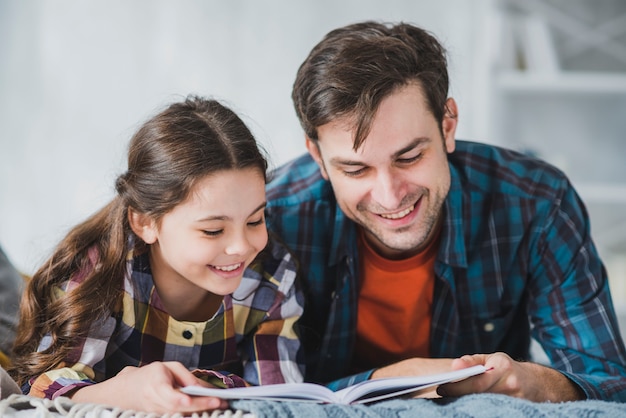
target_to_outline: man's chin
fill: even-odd
[[[369,243],[376,251],[378,253],[386,257],[395,259],[408,257],[419,252],[424,242],[416,242],[413,235],[405,240],[398,239],[398,236],[391,237],[383,235],[376,235],[370,232],[368,238],[367,237]]]

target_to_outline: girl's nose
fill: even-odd
[[[252,249],[252,245],[249,240],[245,233],[235,233],[232,238],[229,242],[225,249],[225,253],[229,255],[244,255],[249,253]]]

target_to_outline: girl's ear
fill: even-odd
[[[128,208],[128,220],[131,228],[135,234],[147,244],[152,244],[156,242],[158,237],[158,230],[155,222],[152,218],[145,214],[138,212],[132,208]]]

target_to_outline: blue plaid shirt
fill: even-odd
[[[585,207],[566,177],[555,168],[541,161],[498,147],[457,140],[455,152],[449,155],[451,187],[444,206],[442,233],[435,269],[435,284],[429,352],[436,358],[454,358],[465,354],[503,352],[518,360],[531,360],[529,347],[531,335],[542,345],[552,365],[580,386],[588,398],[626,401],[626,354],[610,295],[606,272],[591,238],[589,220]],[[330,183],[324,180],[310,156],[305,155],[277,169],[268,186],[268,224],[286,243],[300,261],[307,300],[300,323],[302,340],[307,352],[307,381],[325,382],[341,379],[328,386],[337,387],[368,378],[372,371],[349,377],[352,354],[355,347],[359,270],[356,225],[345,216],[337,205]]]

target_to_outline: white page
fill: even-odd
[[[300,400],[305,400],[307,399],[319,402],[329,402],[334,403],[339,402],[339,399],[332,390],[324,386],[310,383],[295,383],[291,384],[279,384],[232,388],[227,389],[215,388],[207,388],[199,386],[188,386],[180,389],[181,391],[189,395],[206,396],[212,396],[224,399],[264,399],[285,400],[289,399]]]
[[[364,403],[405,394],[444,383],[460,380],[486,371],[485,366],[479,365],[455,371],[426,376],[407,376],[367,380],[348,387],[335,392],[324,386],[310,383],[291,383],[223,389],[219,388],[207,388],[199,386],[188,386],[181,389],[185,394],[200,396],[212,396],[224,399],[252,399],[309,401],[348,404],[353,403]]]
[[[435,375],[419,376],[406,376],[374,379],[358,383],[335,392],[346,404],[357,400],[369,394],[377,392],[384,392],[374,397],[369,397],[358,403],[370,402],[390,397],[397,396],[440,384],[459,380],[485,372],[486,368],[481,365]]]

